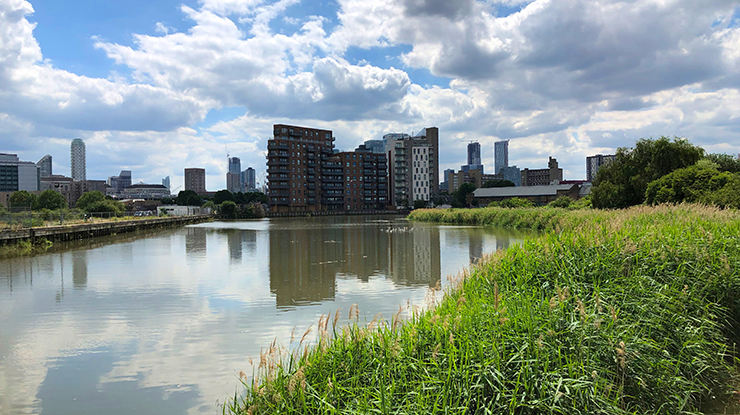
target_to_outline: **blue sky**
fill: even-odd
[[[101,179],[132,168],[135,182],[157,183],[169,174],[176,189],[186,167],[206,167],[210,191],[225,187],[226,151],[264,175],[264,150],[274,122],[333,129],[340,149],[352,149],[366,139],[376,139],[389,132],[414,132],[429,126],[440,127],[442,154],[440,171],[464,164],[466,143],[475,139],[483,145],[483,163],[492,169],[494,140],[510,139],[510,162],[521,167],[542,168],[550,155],[558,159],[567,179],[581,179],[585,174],[585,157],[631,145],[640,137],[683,136],[713,152],[740,153],[740,118],[740,35],[738,6],[727,1],[585,0],[371,0],[301,1],[224,0],[103,2],[86,0],[76,2],[5,0],[0,7],[0,152],[18,153],[23,160],[36,160],[51,153],[56,174],[69,174],[69,141],[78,136],[87,142],[88,178]]]

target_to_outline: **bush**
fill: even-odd
[[[701,162],[686,168],[676,170],[650,183],[646,191],[646,203],[650,204],[692,202],[705,202],[711,198],[710,194],[719,190],[732,181],[738,175],[727,172],[721,172],[716,169],[716,165],[708,162]]]
[[[220,205],[219,210],[218,216],[225,219],[237,219],[237,206],[235,202],[231,201],[225,201]]]
[[[85,211],[91,213],[119,213],[125,211],[124,205],[120,202],[112,200],[100,200],[86,205]]]
[[[547,207],[552,208],[569,208],[575,201],[569,197],[567,196],[561,196],[547,205]]]

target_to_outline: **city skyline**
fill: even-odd
[[[740,13],[737,5],[720,1],[675,1],[658,8],[649,1],[592,3],[585,0],[460,1],[443,6],[431,1],[341,1],[328,4],[207,0],[186,5],[165,0],[150,8],[136,0],[123,12],[120,5],[13,0],[0,5],[0,15],[9,40],[0,47],[7,58],[2,80],[9,86],[0,101],[0,151],[17,154],[24,160],[38,160],[45,154],[52,154],[54,174],[70,175],[69,140],[80,137],[87,143],[87,177],[103,179],[122,169],[135,171],[138,180],[153,184],[170,174],[173,188],[183,185],[183,169],[192,166],[205,167],[214,190],[225,187],[224,145],[264,178],[266,144],[273,124],[310,125],[336,133],[336,147],[345,151],[390,132],[413,133],[426,124],[440,127],[440,171],[461,166],[470,140],[482,144],[482,162],[490,172],[493,142],[509,139],[513,163],[521,167],[542,165],[549,156],[557,157],[566,178],[585,179],[585,156],[614,153],[617,147],[631,147],[638,138],[683,136],[710,152],[740,154],[735,132],[739,128],[740,94],[736,81]],[[620,24],[625,18],[636,24]]]

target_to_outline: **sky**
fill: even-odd
[[[182,185],[184,167],[206,168],[208,190],[224,189],[228,154],[241,158],[242,168],[255,167],[259,181],[265,179],[266,145],[274,124],[281,123],[333,130],[337,148],[345,151],[390,132],[413,133],[432,125],[440,129],[440,171],[465,164],[467,142],[480,141],[484,166],[493,171],[493,142],[509,139],[509,163],[524,168],[546,168],[548,157],[556,157],[567,179],[585,178],[585,156],[612,153],[619,147],[631,147],[639,138],[683,137],[713,153],[740,154],[740,6],[737,1],[705,0],[277,0],[132,0],[121,2],[38,0],[0,0],[0,152],[15,153],[28,162],[52,154],[54,174],[70,174],[69,144],[74,137],[86,141],[88,179],[106,179],[124,169],[133,170],[133,182],[156,183],[170,175],[174,192]]]

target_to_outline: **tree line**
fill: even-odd
[[[622,147],[616,151],[616,160],[600,167],[593,185],[591,196],[593,207],[604,209],[626,208],[633,205],[689,202],[735,208],[740,208],[740,160],[727,154],[707,154],[704,149],[692,144],[686,139],[677,137],[672,140],[666,137],[655,139],[639,139],[633,148]]]

